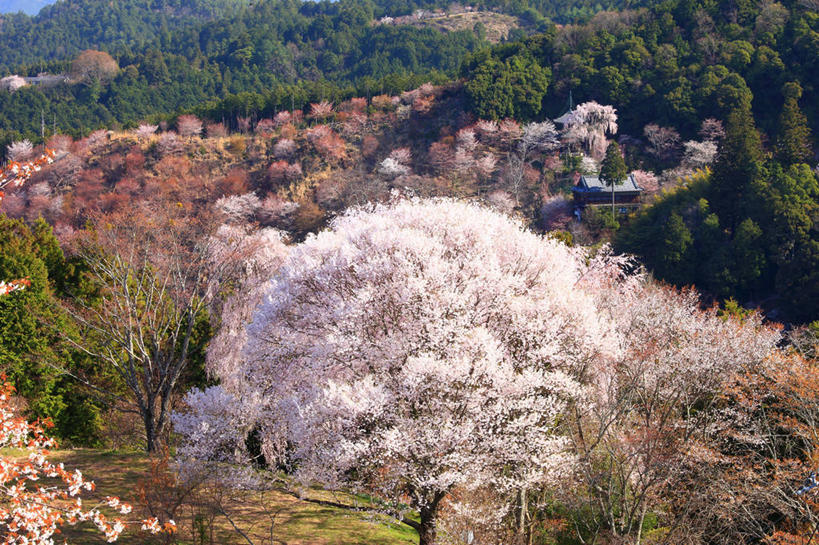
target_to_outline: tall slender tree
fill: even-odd
[[[795,82],[788,82],[783,86],[784,105],[779,119],[778,132],[775,147],[776,156],[778,160],[787,165],[797,163],[807,163],[812,154],[810,139],[810,131],[806,117],[799,107],[798,101],[802,94],[801,86]]]
[[[710,204],[732,234],[741,220],[742,214],[749,207],[746,201],[750,196],[752,183],[761,176],[763,165],[763,155],[759,133],[756,129],[749,103],[743,102],[728,115],[726,130],[726,135],[720,143],[712,177]]]
[[[612,141],[607,148],[605,157],[601,165],[600,178],[606,186],[611,187],[612,207],[612,218],[614,218],[615,212],[615,185],[622,185],[628,175],[628,171],[618,144]]]

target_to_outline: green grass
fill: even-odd
[[[185,503],[176,512],[176,521],[180,530],[173,543],[189,545],[236,545],[248,543],[230,524],[224,516],[214,515],[212,527],[206,523],[198,527],[205,529],[205,540],[197,539],[194,521],[198,513],[206,521],[213,512],[204,507],[207,501],[220,497],[232,519],[251,539],[255,545],[270,544],[270,527],[273,520],[273,544],[302,545],[405,545],[418,543],[417,533],[409,527],[383,515],[308,502],[280,489],[263,492],[233,491],[218,493],[208,491]],[[139,486],[150,472],[151,463],[145,454],[86,449],[54,451],[49,459],[65,463],[67,469],[79,469],[96,484],[96,494],[100,496],[117,496],[135,506],[134,521],[145,514],[140,507]],[[92,527],[65,528],[65,537],[73,544],[95,544],[106,542]],[[360,498],[357,502],[352,496],[319,490],[311,490],[306,493],[309,498],[351,505],[366,503],[366,499]],[[138,531],[129,530],[117,542],[126,545],[145,545],[163,542]],[[5,450],[4,455],[16,455]]]

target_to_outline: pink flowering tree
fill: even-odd
[[[703,481],[692,487],[684,481],[692,467],[706,468],[723,462],[703,448],[703,443],[723,415],[718,399],[733,375],[767,368],[781,338],[779,331],[762,323],[761,316],[752,313],[741,321],[720,316],[715,309],[702,310],[698,294],[692,290],[678,292],[635,275],[623,281],[619,269],[591,266],[594,271],[581,282],[594,290],[600,310],[615,317],[621,335],[619,356],[608,360],[596,360],[589,368],[589,396],[586,403],[576,404],[566,421],[573,428],[572,443],[578,461],[576,475],[580,481],[565,498],[568,504],[591,516],[580,521],[586,535],[611,535],[613,542],[641,543],[647,512],[660,517],[668,531],[668,543],[687,543],[693,525],[680,523],[694,504],[701,508],[708,484]],[[676,511],[669,508],[669,497],[684,494],[690,506]],[[588,491],[578,495],[577,489]]]
[[[309,116],[314,119],[321,120],[327,119],[333,115],[334,111],[332,103],[326,101],[322,101],[317,103],[312,103],[310,106],[310,111]]]
[[[599,150],[605,151],[605,134],[614,134],[618,131],[616,110],[611,105],[602,105],[593,101],[578,105],[570,114],[565,126],[565,136],[567,140],[572,141],[583,142],[589,151],[600,155],[598,159],[602,158]]]
[[[352,209],[331,224],[331,228],[292,248],[281,267],[247,303],[253,320],[241,338],[242,353],[218,345],[234,341],[237,335],[214,339],[211,349],[226,353],[208,364],[234,400],[259,400],[253,411],[213,408],[214,400],[225,399],[221,392],[189,396],[189,404],[200,398],[209,406],[190,411],[203,416],[225,413],[247,430],[247,415],[255,410],[262,449],[269,462],[288,465],[300,481],[379,495],[396,507],[403,502],[420,511],[420,523],[406,521],[419,531],[421,545],[435,543],[437,518],[442,501],[455,489],[475,491],[489,486],[506,493],[564,479],[573,466],[566,439],[555,432],[562,412],[585,392],[578,379],[590,359],[616,351],[609,319],[595,310],[594,298],[578,284],[588,270],[584,256],[560,243],[529,232],[519,222],[475,204],[442,199],[425,201],[409,200]],[[184,447],[189,459],[209,459],[215,449]],[[239,443],[235,435],[227,434],[225,453]],[[186,420],[184,430],[202,429],[200,424]]]
[[[47,149],[42,155],[35,159],[22,162],[11,160],[4,170],[0,170],[0,203],[4,195],[3,190],[7,188],[18,188],[25,184],[31,177],[35,173],[41,170],[45,165],[53,163],[55,154],[53,150]]]
[[[193,115],[180,115],[177,120],[177,127],[179,135],[188,138],[201,135],[203,128],[203,122]]]

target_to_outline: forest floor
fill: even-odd
[[[405,545],[417,543],[417,533],[408,526],[386,516],[352,508],[355,503],[366,504],[365,499],[313,489],[307,491],[302,499],[284,489],[267,491],[205,490],[180,498],[165,467],[154,465],[144,453],[122,452],[88,449],[54,451],[49,458],[55,462],[63,462],[68,470],[79,469],[96,484],[96,492],[100,497],[115,496],[134,505],[134,520],[146,515],[144,490],[148,484],[151,491],[151,502],[162,519],[171,510],[179,531],[171,543],[189,545],[313,545]],[[65,536],[72,545],[105,543],[102,535],[91,527],[65,528]],[[142,545],[167,543],[130,527],[117,542],[126,545]],[[233,528],[225,513],[229,516],[242,533]],[[347,509],[332,504],[350,505]]]

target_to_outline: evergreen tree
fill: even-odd
[[[0,213],[0,278],[27,278],[32,284],[23,291],[0,299],[0,369],[15,386],[17,392],[27,400],[29,417],[50,417],[55,421],[57,435],[85,445],[98,444],[100,422],[98,405],[82,391],[72,379],[63,375],[57,368],[70,368],[77,373],[94,365],[61,341],[61,334],[76,334],[75,325],[60,308],[53,292],[60,290],[73,272],[73,265],[67,262],[50,227],[41,218],[30,227],[20,220],[13,220]]]
[[[749,103],[744,102],[730,113],[727,120],[726,135],[720,143],[712,178],[710,202],[714,211],[724,222],[730,233],[734,232],[748,206],[746,199],[750,197],[752,183],[761,175],[763,155],[760,138],[755,126]]]
[[[689,276],[687,273],[688,251],[693,242],[693,237],[680,215],[676,212],[672,212],[665,225],[663,242],[658,261],[659,272],[663,279],[673,283],[684,283]]]
[[[777,159],[786,165],[798,163],[807,163],[811,157],[812,153],[810,141],[810,130],[808,126],[806,117],[799,108],[798,101],[802,94],[801,86],[795,82],[787,82],[783,88],[784,104],[779,120],[778,133],[775,148]]]
[[[611,186],[612,204],[612,217],[614,217],[615,199],[614,186],[623,184],[628,175],[628,171],[619,146],[616,142],[611,142],[607,148],[605,157],[601,165],[600,178],[606,186]]]

